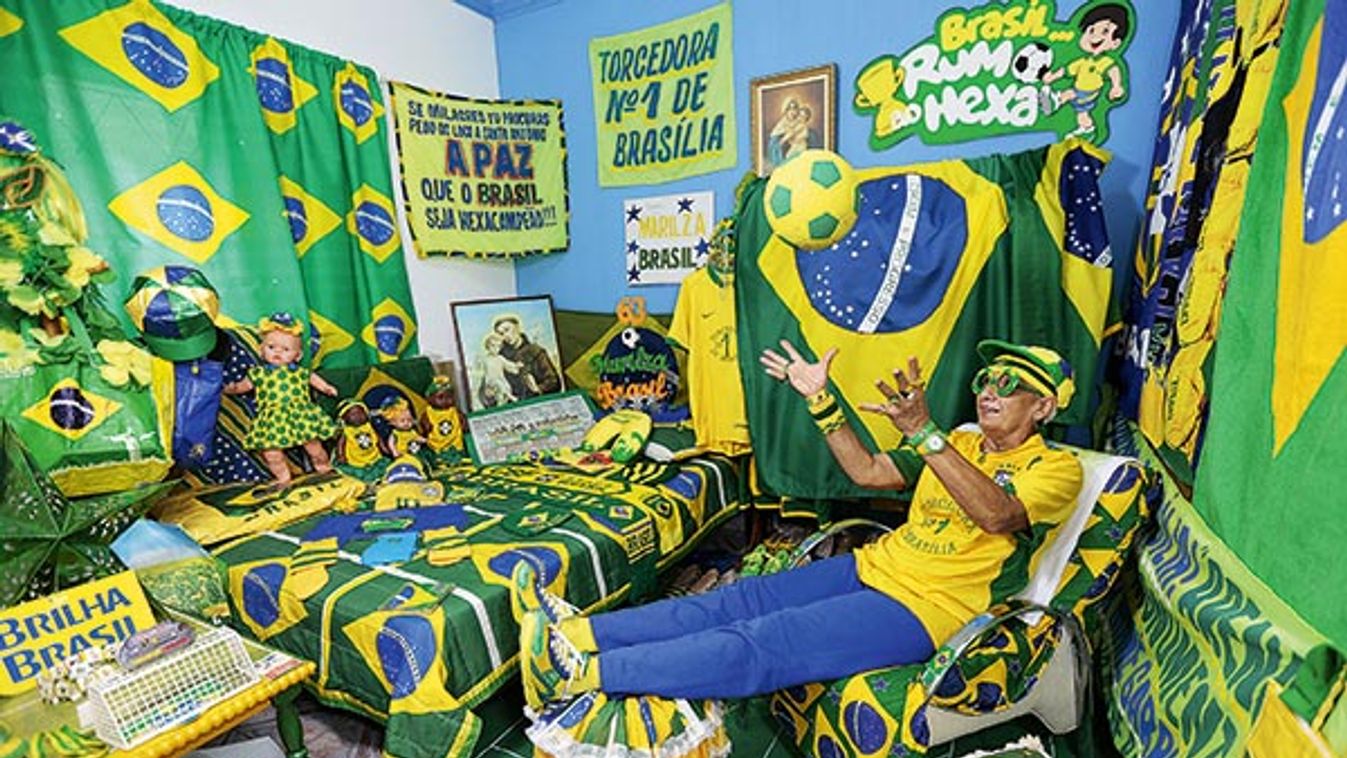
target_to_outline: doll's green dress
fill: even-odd
[[[309,393],[310,369],[291,364],[282,366],[254,366],[248,370],[248,377],[255,387],[257,414],[244,442],[245,448],[251,450],[282,449],[301,445],[312,440],[325,440],[336,434],[336,426],[322,409],[311,400]]]

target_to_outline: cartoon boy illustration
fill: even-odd
[[[1108,77],[1110,85],[1107,96],[1110,101],[1118,101],[1126,95],[1122,80],[1123,72],[1118,60],[1109,54],[1123,46],[1130,32],[1130,17],[1127,8],[1118,3],[1104,2],[1093,7],[1081,17],[1079,45],[1084,54],[1043,77],[1042,109],[1045,114],[1051,113],[1065,103],[1069,103],[1076,112],[1078,127],[1074,134],[1087,135],[1095,131],[1095,122],[1091,113],[1105,85],[1104,76]],[[1048,87],[1065,74],[1072,76],[1072,85],[1070,89],[1054,91]]]

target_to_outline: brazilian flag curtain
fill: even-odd
[[[90,246],[104,255],[121,277],[108,294],[119,301],[134,274],[159,264],[191,264],[203,270],[220,293],[224,314],[243,323],[277,310],[287,310],[311,322],[315,357],[327,365],[357,365],[389,360],[416,350],[414,318],[391,197],[391,179],[378,81],[369,69],[218,21],[143,0],[63,0],[59,2],[0,1],[0,66],[5,72],[0,111],[28,125],[49,155],[60,156],[89,216]]]
[[[1217,534],[1277,594],[1338,645],[1347,644],[1347,610],[1339,590],[1347,580],[1347,564],[1340,559],[1347,540],[1347,494],[1342,486],[1342,463],[1347,457],[1347,367],[1342,359],[1347,334],[1347,221],[1343,177],[1347,170],[1347,112],[1341,98],[1347,63],[1347,0],[1306,0],[1290,3],[1281,44],[1287,54],[1280,56],[1262,123],[1231,269],[1213,376],[1213,395],[1206,447],[1197,470],[1195,505]]]
[[[874,450],[896,449],[902,436],[888,421],[855,410],[860,403],[882,401],[873,384],[914,355],[923,363],[934,420],[945,428],[974,418],[974,400],[968,385],[979,364],[973,346],[985,337],[1054,347],[1075,366],[1078,398],[1058,421],[1078,425],[1088,419],[1112,276],[1098,180],[1108,154],[1086,143],[1074,140],[1016,154],[859,171],[858,222],[838,245],[816,252],[795,249],[771,232],[761,205],[765,181],[755,181],[744,192],[739,209],[736,278],[739,348],[752,441],[764,484],[776,493],[805,499],[874,495],[853,486],[833,460],[804,403],[790,387],[765,375],[758,363],[759,352],[788,338],[809,358],[838,347],[831,371],[832,389],[864,441]]]

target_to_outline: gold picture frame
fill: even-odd
[[[837,64],[826,64],[752,79],[750,83],[750,124],[753,170],[758,176],[767,176],[775,167],[795,153],[806,148],[836,149]]]

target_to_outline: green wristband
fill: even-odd
[[[932,434],[936,434],[942,432],[932,419],[928,419],[925,425],[916,432],[909,436],[905,436],[905,443],[915,448],[919,448],[921,444]]]

